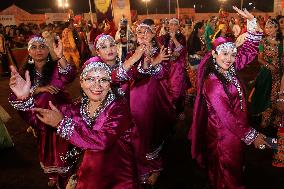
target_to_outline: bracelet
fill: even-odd
[[[278,95],[284,95],[284,91],[280,91],[279,90]]]
[[[284,99],[278,99],[275,101],[280,102],[284,102]]]
[[[65,59],[66,59],[64,55],[63,55],[57,60],[60,60],[64,58]]]

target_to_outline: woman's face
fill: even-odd
[[[202,35],[203,35],[205,30],[204,26],[202,26],[199,30],[198,28],[198,33]]]
[[[46,60],[48,56],[49,52],[49,50],[47,46],[45,44],[37,42],[34,42],[31,46],[29,50],[29,54],[35,62],[40,61]]]
[[[235,50],[236,49],[231,48],[229,49],[222,50],[218,53],[220,54],[215,53],[215,51],[213,51],[213,57],[215,57],[216,61],[216,62],[222,69],[226,71],[227,70],[228,70],[231,65],[235,62],[235,59],[237,54]]]
[[[138,28],[136,33],[137,37],[137,41],[140,45],[145,44],[145,45],[149,44],[155,35],[149,28],[145,27],[142,26],[141,28],[140,26],[139,30]]]
[[[176,33],[179,29],[179,25],[175,23],[169,23],[169,31],[172,33]]]
[[[100,70],[96,69],[97,70],[93,70],[89,71],[85,77],[80,79],[81,88],[91,101],[95,102],[99,102],[103,101],[106,97],[111,88],[110,87],[110,79],[108,75],[105,70],[101,69]]]
[[[270,24],[266,24],[268,25],[265,25],[265,33],[270,36],[271,35],[275,35],[278,29],[278,27]]]
[[[112,42],[108,40],[104,40],[103,44],[100,47],[97,51],[97,53],[104,62],[113,61],[117,56],[117,48],[114,42]]]

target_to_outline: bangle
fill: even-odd
[[[278,99],[275,101],[280,102],[284,102],[284,99]]]
[[[64,55],[62,55],[60,59],[59,57],[59,60],[64,59],[62,58],[66,59]]]

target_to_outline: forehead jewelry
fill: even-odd
[[[226,42],[228,43],[224,43],[220,45],[219,44],[216,48],[216,51],[218,55],[222,52],[220,51],[226,51],[233,50],[234,53],[237,53],[237,49],[235,43],[231,42]]]
[[[112,44],[116,43],[115,42],[113,38],[109,35],[103,35],[100,37],[99,38],[96,43],[96,48],[97,50],[101,48],[106,40],[107,40]]]
[[[33,44],[33,43],[37,42],[45,45],[46,47],[47,45],[45,39],[41,37],[33,37],[28,43],[28,50],[30,50],[30,49]]]
[[[81,75],[82,78],[86,78],[88,72],[92,70],[104,70],[108,75],[109,78],[111,74],[111,70],[109,66],[102,62],[92,62],[88,64],[83,70],[81,74]]]

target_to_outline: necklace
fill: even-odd
[[[80,114],[81,114],[83,119],[91,129],[96,119],[100,114],[100,113],[104,111],[107,106],[115,99],[115,95],[112,92],[108,93],[108,94],[106,99],[102,101],[95,111],[93,115],[92,116],[89,109],[89,105],[90,101],[89,99],[85,94],[82,98],[81,101]]]
[[[225,77],[226,81],[234,85],[236,88],[237,89],[240,102],[241,110],[243,110],[243,95],[242,91],[241,86],[239,83],[239,82],[236,77],[236,74],[235,69],[233,65],[231,65],[227,71],[222,70],[222,68],[217,64],[215,59],[213,59],[214,65],[216,70],[220,73]]]

